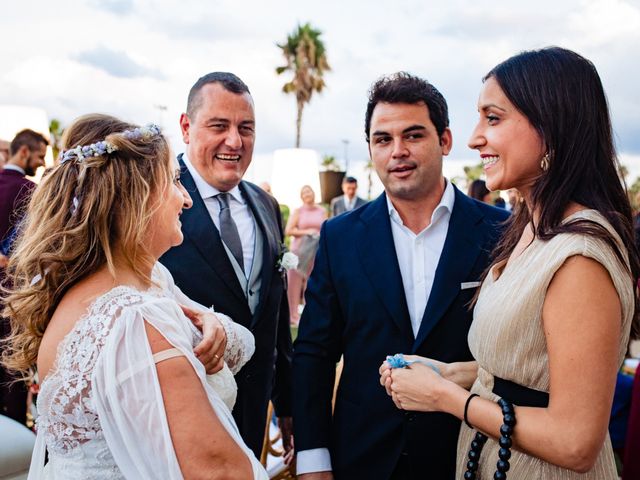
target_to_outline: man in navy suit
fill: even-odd
[[[187,152],[179,156],[182,183],[193,199],[193,208],[184,211],[181,217],[184,240],[182,244],[169,250],[160,260],[171,272],[177,284],[188,297],[206,306],[211,306],[251,330],[255,338],[255,352],[252,358],[237,374],[238,395],[233,413],[244,441],[259,458],[262,446],[269,399],[273,400],[287,449],[291,449],[291,340],[284,275],[278,264],[282,252],[283,232],[279,206],[275,200],[256,185],[241,180],[251,161],[255,137],[255,122],[253,101],[248,88],[238,77],[230,73],[215,72],[204,76],[195,83],[189,94],[186,112],[179,119]]]
[[[469,307],[498,235],[498,226],[509,214],[468,198],[442,176],[442,163],[452,146],[446,101],[433,85],[403,72],[378,80],[371,89],[365,120],[365,131],[371,159],[386,191],[364,207],[326,222],[322,228],[319,248],[306,293],[306,304],[294,350],[294,427],[300,479],[454,479],[459,420],[446,414],[402,411],[397,409],[379,382],[378,370],[387,355],[403,352],[427,356],[439,362],[443,375],[469,387],[475,375],[466,336],[473,316]],[[344,361],[333,412],[331,403],[337,363],[342,355]]]

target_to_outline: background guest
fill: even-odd
[[[270,183],[266,181],[264,181],[260,183],[259,186],[261,188],[267,193],[271,195],[273,195]]]
[[[507,192],[508,200],[507,209],[512,212],[514,212],[519,204],[522,203],[522,197],[516,189],[508,189]]]
[[[470,197],[488,204],[493,204],[491,192],[487,189],[486,184],[484,180],[476,179],[469,185],[467,194]]]
[[[0,139],[0,169],[1,171],[5,164],[7,162],[10,156],[10,142],[2,139]]]
[[[625,455],[623,465],[623,480],[637,480],[640,476],[640,457],[637,452],[640,452],[640,365],[636,370],[633,386],[632,396],[629,420],[627,428],[627,435],[625,445]]]
[[[315,204],[315,192],[308,184],[301,188],[300,196],[303,203],[301,207],[295,209],[289,218],[285,231],[286,235],[291,236],[291,251],[299,255],[299,264],[297,269],[288,270],[288,287],[287,291],[291,325],[298,325],[300,317],[298,309],[303,298],[306,285],[306,280],[313,266],[313,260],[317,247],[321,225],[327,218],[327,211],[322,207]]]
[[[333,198],[330,205],[331,217],[336,216],[359,207],[368,202],[357,195],[357,187],[358,189],[357,179],[351,176],[347,176],[343,180],[341,185],[343,193],[343,195]]]
[[[33,176],[39,167],[44,166],[44,162],[48,140],[40,134],[32,130],[26,129],[19,132],[12,141],[9,149],[10,155],[4,168],[0,173],[0,282],[4,283],[10,245],[16,234],[16,227],[20,221],[35,185],[27,176]],[[27,407],[27,388],[24,382],[12,383],[14,378],[4,367],[0,365],[0,413],[10,417],[21,423],[25,423]],[[9,335],[10,327],[8,319],[0,317],[0,339]]]

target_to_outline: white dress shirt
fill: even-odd
[[[439,204],[433,211],[430,224],[417,235],[404,225],[397,211],[388,196],[386,197],[388,209],[391,221],[391,227],[394,244],[402,280],[414,337],[417,336],[422,319],[432,288],[436,269],[444,246],[455,199],[455,192],[451,183],[446,180],[446,187]],[[330,455],[328,448],[317,448],[298,452],[297,461],[297,474],[327,471],[332,471]]]
[[[346,211],[350,211],[354,208],[357,196],[353,195],[355,196],[350,200],[349,199],[346,195],[343,195],[343,200],[345,208]]]
[[[26,175],[26,173],[24,169],[16,165],[12,164],[6,164],[4,167],[5,170],[13,170],[22,174],[22,175]]]
[[[256,224],[250,209],[242,195],[238,185],[228,192],[230,196],[229,206],[231,215],[237,227],[239,236],[242,244],[244,269],[247,278],[249,279],[253,261],[256,231],[255,233]],[[216,228],[220,231],[220,223],[219,219],[220,207],[216,196],[220,191],[206,182],[189,160],[185,152],[182,158],[193,179],[197,189],[204,202],[210,216]]]
[[[422,319],[432,288],[436,270],[445,242],[450,218],[455,198],[455,193],[452,185],[447,180],[445,189],[439,204],[433,211],[429,225],[417,235],[404,225],[391,200],[387,196],[387,202],[391,223],[391,228],[410,318],[414,337],[416,337],[421,324]]]

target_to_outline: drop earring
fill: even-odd
[[[540,164],[541,169],[546,172],[549,168],[550,159],[548,151],[542,158]]]

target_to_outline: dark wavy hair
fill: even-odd
[[[509,221],[505,234],[494,251],[495,263],[507,259],[515,247],[525,226],[531,221],[531,211],[540,211],[540,218],[535,228],[535,236],[546,241],[561,233],[578,233],[595,236],[610,245],[623,265],[627,253],[630,265],[630,281],[635,285],[640,273],[640,264],[635,246],[632,211],[615,149],[607,100],[600,78],[593,63],[573,51],[557,47],[549,47],[540,50],[526,51],[512,57],[493,68],[482,81],[493,78],[513,105],[524,115],[541,136],[549,154],[549,169],[533,184],[530,207],[518,209]],[[585,219],[562,223],[565,210],[572,201],[598,211],[609,221],[622,240],[626,251],[621,251],[613,237],[604,227]],[[638,319],[638,299],[636,294],[636,305],[631,332],[632,339],[640,337],[640,325]]]
[[[406,72],[398,72],[391,75],[381,77],[371,86],[365,117],[365,137],[368,144],[369,139],[372,115],[376,105],[380,103],[400,103],[413,104],[424,103],[427,107],[430,118],[436,129],[439,139],[449,125],[448,109],[446,101],[442,94],[429,82]]]

